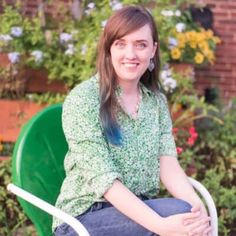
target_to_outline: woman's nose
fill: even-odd
[[[128,45],[126,48],[125,53],[125,57],[130,60],[137,58],[136,57],[136,53],[135,49],[133,45]]]

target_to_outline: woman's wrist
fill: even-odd
[[[166,218],[162,217],[158,215],[158,218],[154,227],[154,231],[153,231],[155,234],[162,235],[166,232]]]

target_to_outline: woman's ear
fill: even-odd
[[[152,58],[153,58],[155,54],[158,47],[158,43],[156,42],[154,42],[152,54]]]

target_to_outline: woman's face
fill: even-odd
[[[118,76],[118,82],[122,83],[122,81],[131,82],[138,81],[146,70],[150,62],[150,60],[154,55],[157,47],[157,43],[153,41],[151,30],[148,23],[139,29],[129,34],[128,34],[121,38],[114,41],[110,49],[112,63],[117,76]]]

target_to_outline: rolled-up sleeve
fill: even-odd
[[[83,97],[79,97],[73,91],[67,98],[63,105],[62,122],[63,128],[68,145],[68,152],[64,162],[66,174],[70,175],[72,172],[75,176],[73,186],[77,185],[81,192],[80,194],[88,195],[92,195],[96,198],[101,198],[104,194],[112,185],[115,179],[119,179],[122,180],[122,177],[110,156],[108,146],[102,132],[99,120],[97,105],[95,101],[91,101]]]
[[[172,132],[172,122],[169,111],[166,97],[162,94],[160,94],[159,99],[159,112],[160,132],[159,156],[170,156],[177,157],[176,146],[174,138]]]

